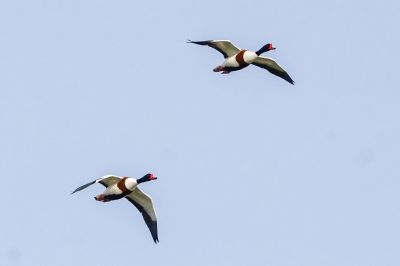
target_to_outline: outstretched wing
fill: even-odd
[[[293,80],[285,70],[275,61],[273,59],[259,56],[255,60],[252,64],[265,69],[269,71],[271,73],[282,78],[292,84],[294,84]]]
[[[155,243],[159,242],[158,238],[157,225],[157,219],[155,211],[151,197],[150,197],[144,193],[137,187],[137,188],[125,197],[129,201],[141,212],[145,222],[151,233],[153,239]]]
[[[215,49],[224,55],[224,58],[230,57],[240,52],[241,50],[229,41],[227,40],[217,40],[197,41],[193,41],[189,40],[188,43],[192,43],[200,45],[207,45]]]
[[[107,187],[111,186],[117,183],[122,179],[120,178],[115,176],[109,175],[111,176],[107,176],[100,179],[99,180],[98,182],[104,186]]]
[[[105,186],[106,187],[110,186],[116,183],[121,179],[115,176],[109,175],[108,175],[90,182],[75,189],[71,194],[73,194],[90,186],[96,183],[99,183]]]

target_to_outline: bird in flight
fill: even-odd
[[[135,206],[141,213],[147,226],[151,233],[153,240],[155,243],[159,242],[157,228],[157,219],[156,214],[151,197],[150,197],[140,190],[138,186],[141,183],[157,179],[158,178],[154,175],[150,173],[138,179],[127,177],[121,177],[113,175],[107,175],[76,188],[71,194],[73,194],[90,186],[96,183],[99,183],[106,187],[106,190],[102,193],[94,197],[96,201],[106,202],[125,198]]]
[[[206,45],[217,50],[222,53],[225,59],[222,64],[213,69],[214,72],[220,72],[223,74],[228,74],[232,71],[240,70],[250,65],[251,64],[263,68],[267,70],[271,73],[282,78],[292,84],[294,84],[293,79],[289,75],[277,62],[270,58],[262,57],[261,54],[268,51],[277,49],[270,43],[266,44],[257,51],[253,52],[254,51],[243,50],[237,47],[228,40],[217,40],[197,41],[193,41],[189,40],[188,43],[192,43],[200,45]]]

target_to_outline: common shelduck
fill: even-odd
[[[213,69],[214,72],[218,72],[222,71],[222,74],[227,74],[232,71],[236,71],[244,68],[251,64],[258,66],[267,70],[271,73],[280,77],[292,84],[295,83],[285,70],[277,63],[273,59],[265,57],[259,56],[263,53],[272,50],[276,49],[271,43],[265,44],[262,48],[255,52],[241,49],[237,47],[228,40],[217,40],[197,41],[193,41],[189,40],[188,43],[192,43],[200,45],[206,45],[215,49],[224,55],[225,61],[220,65]]]
[[[150,230],[153,239],[156,244],[158,242],[157,219],[152,199],[138,188],[138,184],[156,179],[158,178],[154,175],[150,173],[138,179],[127,177],[120,177],[113,175],[107,175],[81,186],[74,190],[71,194],[84,189],[95,183],[99,183],[105,186],[106,190],[101,194],[94,197],[97,201],[106,202],[123,198],[125,198],[129,201],[141,212],[145,222]]]

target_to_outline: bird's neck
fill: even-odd
[[[141,183],[150,181],[148,177],[146,176],[143,177],[138,179],[137,180],[137,184],[140,184]]]
[[[266,45],[262,47],[262,48],[255,52],[259,57],[262,53],[263,53],[268,51],[268,47]]]

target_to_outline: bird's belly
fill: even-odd
[[[222,65],[225,67],[230,67],[235,68],[240,66],[238,61],[236,60],[235,56],[231,56],[233,57],[228,57],[223,63]]]
[[[117,200],[123,198],[128,194],[125,193],[121,193],[123,194],[115,194],[105,195],[104,198],[107,202],[108,201]]]
[[[109,195],[119,195],[123,194],[123,192],[117,185],[116,183],[115,185],[109,186],[105,191],[103,194],[106,196]]]
[[[103,194],[105,199],[109,201],[113,200],[117,200],[122,198],[129,194],[131,192],[129,191],[123,191],[116,185],[111,186],[106,189]]]
[[[258,57],[256,53],[250,51],[242,50],[237,54],[226,59],[223,64],[224,67],[229,68],[234,70],[238,70],[243,68],[247,66],[253,62]]]

